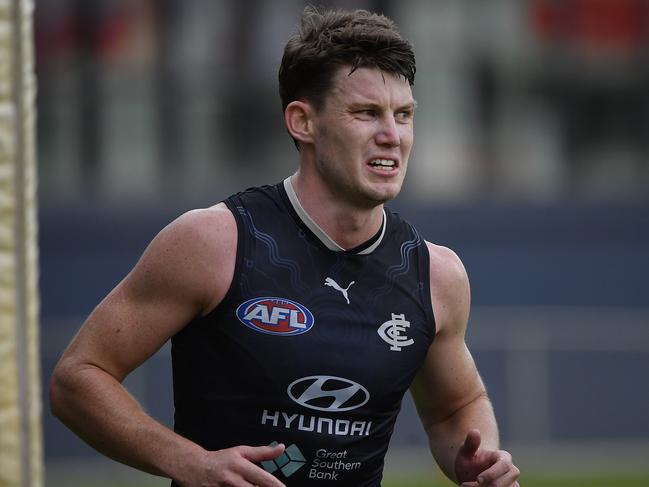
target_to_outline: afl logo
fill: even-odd
[[[305,407],[321,411],[336,412],[349,411],[360,407],[367,403],[370,397],[369,393],[365,387],[348,379],[334,376],[320,375],[301,378],[293,382],[288,386],[287,393],[292,400]]]
[[[272,297],[263,297],[251,299],[241,304],[236,311],[236,315],[241,322],[250,328],[258,332],[275,335],[291,336],[306,333],[314,326],[314,315],[303,305],[294,301],[282,298]]]

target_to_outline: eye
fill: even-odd
[[[397,121],[404,122],[408,122],[412,119],[414,115],[414,111],[409,109],[407,110],[403,110],[396,113],[396,117]]]
[[[354,114],[360,118],[366,120],[375,118],[377,116],[377,112],[375,109],[367,108],[355,111]]]

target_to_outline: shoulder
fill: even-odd
[[[186,258],[195,264],[199,264],[202,258],[212,259],[229,253],[236,244],[236,223],[230,210],[222,203],[209,208],[192,210],[177,218],[160,231],[151,244],[148,250],[167,259],[172,258],[172,262],[178,259]]]
[[[156,235],[143,254],[134,271],[150,284],[165,287],[180,288],[200,299],[202,308],[208,311],[221,301],[231,282],[236,259],[237,231],[234,217],[228,208],[222,203],[209,208],[188,211],[171,222]]]
[[[426,245],[428,249],[430,265],[430,284],[433,309],[436,319],[438,333],[454,330],[459,333],[463,333],[468,319],[470,304],[470,290],[469,281],[465,267],[456,253],[451,249],[431,243],[427,241]]]
[[[464,265],[456,253],[449,248],[426,241],[426,245],[428,249],[430,263],[431,279],[434,279],[435,283],[454,287],[468,285],[468,277]]]
[[[200,246],[208,244],[217,247],[225,241],[236,237],[236,222],[231,212],[223,202],[211,207],[191,210],[181,215],[163,229],[156,238],[188,246]]]

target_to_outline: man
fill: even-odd
[[[469,285],[462,263],[452,251],[424,241],[413,227],[382,206],[398,194],[405,175],[413,137],[415,63],[411,45],[400,37],[390,19],[365,12],[322,12],[306,8],[300,30],[286,45],[279,77],[286,126],[299,151],[299,171],[281,183],[240,193],[213,207],[186,213],[159,233],[130,274],[96,308],[64,354],[53,375],[50,392],[52,409],[60,419],[93,447],[120,462],[173,479],[173,486],[297,486],[312,485],[379,486],[382,477],[383,461],[404,392],[410,387],[435,459],[450,478],[466,486],[518,486],[518,471],[507,452],[498,449],[498,434],[492,408],[463,338],[469,314]],[[173,432],[150,418],[120,384],[124,378],[171,338],[176,413]]]

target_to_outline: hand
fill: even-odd
[[[180,483],[184,487],[192,487],[196,486],[209,487],[284,487],[286,486],[272,475],[256,464],[263,461],[271,460],[282,454],[285,448],[283,444],[279,444],[273,447],[269,446],[254,447],[248,446],[239,446],[222,450],[206,452],[200,472],[192,478]]]
[[[475,429],[468,432],[464,443],[458,453],[455,463],[455,474],[462,487],[520,487],[518,480],[520,473],[519,469],[512,463],[512,457],[508,452],[501,450],[488,450],[480,449],[481,438],[479,430]]]

